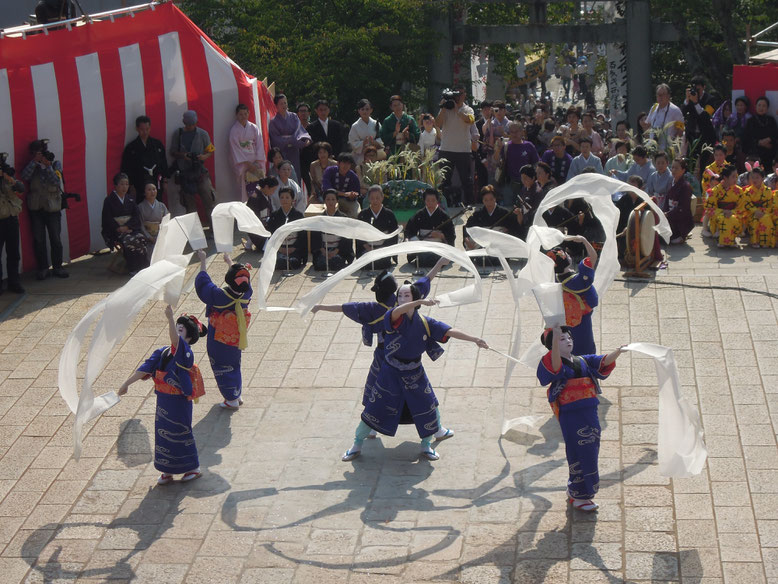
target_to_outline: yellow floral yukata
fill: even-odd
[[[741,216],[737,211],[742,208],[741,198],[743,190],[735,184],[726,190],[721,183],[711,191],[705,204],[707,210],[712,211],[709,227],[712,234],[718,233],[718,245],[731,246],[736,245],[736,237],[740,235],[742,228]],[[728,218],[724,213],[728,211],[732,212]]]
[[[711,188],[710,185],[712,178],[710,175],[703,171],[701,178],[701,182],[702,192],[705,193]],[[705,170],[711,170],[714,174],[718,175],[723,170],[724,164],[720,164],[715,161],[707,166]]]
[[[763,247],[775,247],[776,242],[775,227],[775,218],[774,193],[764,183],[758,191],[751,185],[744,190],[741,202],[741,213],[744,225],[747,227],[751,245],[757,244]],[[764,213],[760,218],[754,217],[754,213],[758,210]]]

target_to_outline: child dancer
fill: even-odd
[[[421,455],[429,460],[439,460],[439,454],[430,446],[440,427],[438,403],[421,362],[421,356],[427,349],[429,340],[439,343],[455,338],[472,342],[488,350],[487,342],[457,330],[442,322],[422,316],[417,310],[422,305],[434,305],[436,301],[422,299],[420,289],[414,284],[407,283],[398,290],[397,297],[398,305],[383,316],[383,328],[385,343],[384,360],[376,378],[373,390],[362,414],[362,420],[357,428],[354,443],[344,454],[343,461],[351,460],[360,455],[363,442],[370,432],[371,428],[386,435],[393,436],[401,419],[403,410],[406,405],[421,439]],[[430,357],[434,360],[442,354],[442,348],[438,347]]]
[[[207,349],[211,365],[217,385],[224,399],[220,406],[228,410],[237,410],[242,403],[241,351],[247,347],[247,331],[251,316],[247,309],[252,293],[250,282],[250,264],[233,264],[229,255],[225,253],[223,259],[230,267],[225,277],[226,287],[220,288],[213,283],[206,270],[206,254],[204,250],[197,251],[201,264],[200,270],[195,280],[195,288],[198,296],[206,305],[206,316],[209,320]]]
[[[174,321],[172,306],[168,305],[165,310],[168,323],[171,345],[158,349],[125,381],[117,392],[120,396],[126,394],[129,386],[136,381],[153,377],[157,401],[155,423],[154,467],[162,473],[157,482],[160,486],[172,482],[174,474],[183,474],[182,482],[187,482],[201,477],[198,455],[192,428],[192,403],[205,393],[201,374],[194,360],[191,346],[202,336],[206,334],[205,327],[192,315],[183,315]]]
[[[595,511],[599,506],[592,501],[599,488],[598,457],[601,431],[597,412],[599,400],[596,396],[602,392],[597,379],[605,379],[615,367],[615,361],[623,351],[622,347],[606,355],[573,356],[574,345],[569,326],[546,329],[540,339],[549,351],[541,360],[536,373],[541,385],[548,385],[548,399],[562,429],[569,468],[567,491],[569,502],[574,508],[587,512]]]

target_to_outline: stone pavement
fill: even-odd
[[[396,437],[367,441],[362,457],[348,464],[340,461],[358,420],[362,387],[372,351],[360,345],[358,326],[338,314],[322,313],[303,321],[296,313],[256,313],[244,359],[246,405],[234,414],[221,411],[202,342],[195,346],[209,392],[195,407],[195,433],[205,474],[198,482],[157,487],[152,463],[154,399],[149,382],[134,384],[125,399],[90,427],[81,461],[72,460],[72,418],[56,390],[59,352],[65,338],[89,307],[126,280],[106,272],[106,256],[75,261],[68,281],[24,282],[30,293],[14,308],[12,295],[0,295],[0,311],[11,309],[0,330],[0,582],[88,582],[331,583],[465,582],[474,583],[673,581],[704,583],[778,582],[778,387],[777,266],[774,250],[718,250],[701,241],[698,228],[690,245],[671,249],[670,266],[650,282],[615,282],[594,315],[598,346],[606,350],[630,341],[658,342],[674,348],[686,397],[700,408],[710,459],[701,476],[669,481],[656,468],[657,390],[651,361],[626,354],[603,387],[600,512],[594,516],[569,511],[564,500],[566,469],[560,431],[532,371],[515,369],[505,415],[543,414],[539,429],[499,436],[503,410],[503,358],[460,341],[449,342],[445,356],[426,366],[441,402],[444,421],[457,435],[439,446],[439,462],[417,461],[418,439],[413,429],[403,426]],[[516,320],[506,281],[494,276],[484,279],[484,303],[428,312],[487,341],[505,351]],[[95,385],[98,393],[117,387],[166,336],[162,305],[147,306]],[[270,304],[287,305],[314,285],[307,272],[273,284]],[[328,302],[371,298],[367,278],[342,282]],[[524,337],[534,339],[542,326],[536,309],[529,300],[521,309]],[[465,285],[464,272],[452,267],[433,283],[438,292]],[[190,293],[181,309],[201,314],[203,305]],[[211,266],[217,278],[224,270],[218,260]]]

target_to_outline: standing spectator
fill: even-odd
[[[626,120],[622,120],[616,123],[615,135],[610,138],[610,149],[609,156],[611,157],[615,155],[617,150],[616,146],[620,140],[620,142],[624,142],[627,146],[628,151],[632,149],[635,145],[629,136],[630,125]]]
[[[336,192],[339,210],[349,217],[357,219],[360,209],[360,202],[362,197],[359,179],[354,170],[354,160],[350,153],[341,153],[338,157],[337,167],[329,167],[323,172],[322,184],[323,192],[331,189]]]
[[[560,135],[556,135],[551,140],[550,145],[550,149],[543,154],[542,161],[551,168],[553,177],[557,184],[561,185],[567,180],[567,176],[573,160],[571,155],[566,152],[565,144],[565,139]]]
[[[300,150],[300,155],[301,175],[300,179],[305,186],[309,194],[312,192],[312,188],[310,176],[308,173],[311,163],[316,159],[316,153],[312,142]],[[308,133],[308,128],[310,121],[311,108],[306,102],[299,102],[296,107],[296,114],[304,131]],[[294,175],[294,180],[299,180]]]
[[[441,132],[435,125],[435,120],[431,113],[423,113],[421,119],[423,129],[421,132],[418,143],[420,148],[421,155],[424,156],[427,150],[437,151],[441,140]]]
[[[659,150],[668,150],[668,140],[681,136],[684,128],[684,119],[682,111],[670,101],[670,87],[666,84],[659,84],[656,89],[656,101],[645,118],[639,123],[644,132],[650,132],[647,137],[657,141]]]
[[[585,137],[580,140],[579,145],[581,153],[573,159],[567,177],[567,181],[582,173],[585,168],[590,167],[600,174],[604,174],[602,166],[601,160],[591,152],[592,141],[591,138]]]
[[[770,101],[764,95],[756,100],[755,106],[756,112],[747,122],[743,136],[743,149],[747,155],[757,155],[763,168],[767,169],[772,168],[772,164],[778,143],[778,126],[775,119],[769,112]]]
[[[735,109],[726,121],[726,126],[734,131],[735,135],[738,140],[742,140],[746,125],[752,115],[749,111],[750,107],[750,102],[747,96],[740,96],[735,99]]]
[[[55,161],[53,153],[49,152],[45,140],[35,140],[30,145],[30,152],[33,157],[22,172],[21,178],[29,183],[30,190],[27,196],[27,202],[33,238],[33,244],[37,267],[36,278],[42,280],[49,276],[49,260],[46,239],[47,233],[51,250],[51,259],[52,273],[57,277],[66,278],[70,275],[62,268],[63,256],[63,248],[61,238],[61,211],[63,206],[61,174],[62,168],[60,161]]]
[[[462,86],[454,88],[455,95],[453,108],[448,108],[445,99],[441,100],[441,107],[435,121],[442,132],[439,157],[445,160],[444,167],[448,170],[441,186],[449,202],[461,204],[465,201],[470,201],[473,197],[473,188],[471,168],[471,145],[470,126],[475,123],[474,111],[465,103],[466,93]],[[458,173],[463,192],[461,197],[453,195],[451,190],[452,172],[455,167]]]
[[[694,149],[689,155],[693,156],[703,150],[704,146],[711,146],[717,142],[716,132],[713,125],[712,118],[716,110],[715,103],[711,95],[705,91],[706,83],[704,77],[698,75],[692,78],[690,86],[686,90],[683,112],[685,121],[685,130],[686,140],[690,147],[696,142]]]
[[[476,178],[479,186],[484,186],[490,182],[487,167],[487,161],[491,153],[485,142],[485,130],[493,115],[493,106],[492,102],[488,100],[483,100],[479,106],[481,113],[475,124],[476,129],[479,135],[479,144],[477,152],[475,168],[476,172]]]
[[[580,124],[580,112],[578,108],[571,106],[567,111],[567,124],[560,127],[561,134],[565,141],[566,151],[573,156],[580,152],[580,141],[586,135]]]
[[[187,213],[197,212],[196,196],[199,195],[205,212],[206,222],[210,224],[211,213],[215,202],[215,195],[209,173],[204,163],[208,159],[213,155],[215,149],[207,132],[197,126],[198,117],[196,111],[189,110],[183,114],[183,128],[179,128],[175,133],[171,141],[171,154],[174,158],[178,171],[178,182],[181,192],[181,203],[185,206]]]
[[[166,181],[170,174],[165,149],[161,141],[150,136],[151,122],[149,117],[143,115],[136,118],[135,125],[138,136],[125,146],[122,157],[121,166],[121,171],[130,177],[131,192],[137,199],[142,198],[145,186],[149,179],[154,181],[159,192],[164,194]]]
[[[509,127],[509,140],[506,144],[504,138],[495,144],[500,147],[496,149],[494,157],[505,175],[504,179],[510,188],[502,192],[503,201],[507,205],[512,204],[515,196],[522,187],[522,169],[526,166],[532,167],[539,161],[539,157],[533,144],[523,139],[523,128],[519,122],[510,122]]]
[[[336,159],[343,149],[343,145],[346,137],[344,129],[341,123],[335,120],[329,118],[330,110],[329,104],[327,100],[321,99],[315,103],[315,111],[318,118],[310,124],[307,129],[311,139],[314,143],[327,141],[332,147],[333,155]]]
[[[596,156],[602,160],[604,151],[604,146],[602,138],[598,132],[594,128],[594,115],[590,112],[585,112],[582,116],[581,121],[582,129],[582,133],[585,137],[589,137],[592,141],[592,145],[591,152]]]
[[[539,137],[540,134],[543,130],[545,119],[545,113],[542,107],[536,107],[533,113],[533,118],[525,127],[527,140],[533,143],[538,151],[541,147]]]
[[[390,107],[393,113],[386,117],[382,123],[379,134],[388,155],[392,155],[409,143],[417,143],[419,139],[420,131],[414,118],[404,111],[404,104],[401,96],[397,95],[393,95],[390,99]]]
[[[254,191],[259,180],[264,177],[265,157],[263,144],[259,129],[257,125],[249,121],[249,111],[247,105],[239,104],[236,108],[236,120],[229,133],[230,155],[235,172],[240,200],[246,203],[249,193]]]
[[[311,138],[309,134],[303,127],[298,116],[288,111],[288,102],[285,94],[277,94],[274,99],[277,111],[276,116],[268,123],[268,130],[271,146],[280,148],[284,159],[291,161],[297,176],[302,176],[300,153],[302,149],[311,144]]]
[[[376,149],[383,148],[383,143],[380,138],[380,125],[376,120],[371,117],[373,110],[372,104],[366,99],[360,99],[357,105],[357,110],[359,117],[351,126],[348,136],[348,141],[351,147],[351,151],[356,164],[360,165],[363,160],[365,149],[372,146]]]
[[[4,159],[0,159],[0,261],[4,247],[6,254],[6,266],[8,285],[8,290],[20,294],[26,292],[20,282],[19,270],[20,252],[20,247],[19,243],[20,233],[18,216],[22,209],[22,201],[20,193],[24,193],[24,186],[22,182],[15,179],[12,168],[6,164]],[[0,279],[2,274],[2,267],[0,263]],[[0,295],[3,289],[0,285]]]

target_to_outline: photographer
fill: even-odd
[[[66,208],[61,177],[62,167],[60,162],[54,160],[54,154],[47,149],[47,140],[39,140],[32,141],[29,148],[32,159],[23,170],[21,178],[29,183],[29,191],[27,201],[33,238],[34,253],[37,265],[36,279],[43,280],[49,276],[49,265],[53,267],[52,273],[58,278],[66,278],[70,275],[62,268],[63,256],[63,248],[61,240],[61,209]],[[51,249],[51,265],[49,261],[46,240],[47,232]]]
[[[688,154],[694,156],[702,151],[705,146],[712,146],[718,141],[712,121],[712,116],[715,112],[717,105],[710,94],[705,91],[705,78],[699,75],[692,78],[690,85],[686,90],[686,97],[682,111],[685,119],[685,125],[686,141],[690,146],[694,145],[694,150]],[[708,163],[702,160],[703,168]]]
[[[20,194],[24,192],[24,186],[22,182],[14,179],[14,169],[6,163],[6,153],[0,153],[0,259],[5,246],[7,261],[6,265],[8,284],[8,290],[20,294],[26,292],[20,283],[19,270],[20,251],[19,240],[19,223],[18,216],[22,209],[22,202]],[[0,264],[0,279],[2,272],[2,268]],[[0,286],[0,294],[3,290]]]
[[[174,135],[171,144],[171,154],[175,160],[175,167],[176,171],[175,180],[180,188],[180,201],[188,213],[197,212],[196,197],[199,193],[207,219],[206,223],[210,225],[211,212],[214,206],[214,192],[209,173],[203,162],[213,155],[215,149],[207,132],[197,126],[197,112],[188,109],[183,116],[184,127],[177,130]]]
[[[437,126],[442,129],[442,134],[439,157],[446,160],[445,166],[447,173],[441,186],[451,204],[461,204],[465,201],[469,201],[473,196],[473,190],[471,166],[471,146],[470,127],[475,121],[474,110],[465,104],[466,93],[463,87],[456,87],[450,91],[444,91],[440,104],[441,108],[436,118]],[[463,197],[453,197],[450,192],[453,166],[457,169],[462,187]]]

